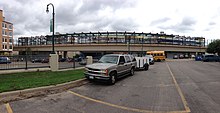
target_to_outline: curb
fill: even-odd
[[[66,83],[54,85],[42,87],[28,89],[15,91],[9,92],[0,93],[0,104],[9,102],[14,101],[30,98],[32,97],[43,96],[45,95],[59,93],[65,91],[71,88],[77,87],[87,84],[89,82],[86,78],[82,78],[84,79],[81,79]]]

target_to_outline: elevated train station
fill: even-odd
[[[90,55],[94,56],[94,57],[109,53],[121,52],[135,54],[140,56],[141,55],[146,54],[147,51],[153,51],[157,50],[161,51],[165,51],[167,58],[171,57],[175,54],[182,54],[195,55],[199,53],[204,53],[206,48],[205,45],[205,38],[201,37],[188,37],[176,35],[171,34],[171,35],[166,34],[162,32],[160,33],[149,33],[123,32],[105,32],[91,32],[83,33],[85,32],[78,33],[56,34],[54,38],[55,42],[55,50],[62,58],[71,57],[76,53],[83,53],[85,56]],[[26,37],[22,37],[18,38],[18,42],[14,49],[15,51],[19,51],[19,54],[25,54],[25,51],[29,51],[33,54],[37,55],[38,54],[50,54],[52,49],[52,38],[51,34],[46,36]]]

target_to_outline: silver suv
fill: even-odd
[[[136,67],[136,62],[135,58],[131,55],[115,54],[107,54],[109,55],[105,55],[97,62],[99,63],[96,63],[88,65],[85,66],[85,71],[84,73],[86,78],[90,80],[105,80],[109,82],[111,84],[115,84],[116,80],[121,77],[128,75],[134,75],[134,71]]]

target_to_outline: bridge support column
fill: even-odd
[[[57,54],[50,54],[49,62],[50,64],[51,71],[58,71],[59,67],[58,56]]]
[[[87,56],[86,59],[86,63],[88,64],[92,64],[93,63],[93,59],[92,56]]]

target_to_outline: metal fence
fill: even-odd
[[[60,58],[59,61],[59,69],[75,68],[80,67],[84,67],[87,63],[86,64],[86,59],[82,59],[72,58]]]
[[[43,56],[37,55],[18,55],[14,56],[0,56],[0,70],[7,70],[18,69],[22,69],[39,68],[46,68],[50,67],[49,64],[49,56],[45,55]]]
[[[48,68],[50,67],[49,60],[49,56],[47,55],[17,55],[15,56],[0,56],[0,70],[6,70],[23,69],[40,68]],[[72,58],[59,58],[59,69],[66,69],[71,68],[84,67],[87,63],[87,62],[86,58],[82,59]],[[98,61],[98,59],[93,59],[93,61],[94,63]]]
[[[84,67],[87,63],[87,59],[85,58],[81,59],[73,58],[67,58],[65,59],[59,59],[59,69],[75,68],[80,67]],[[94,63],[98,62],[98,59],[93,59],[93,63]]]

